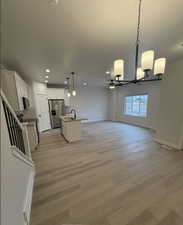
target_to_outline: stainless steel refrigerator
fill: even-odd
[[[49,110],[51,125],[52,129],[55,128],[59,128],[61,126],[60,121],[60,116],[64,115],[65,108],[64,103],[64,99],[49,99],[48,102],[49,106]]]

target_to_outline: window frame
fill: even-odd
[[[123,109],[123,114],[124,116],[135,117],[144,118],[144,119],[148,117],[148,113],[149,99],[149,94],[148,93],[144,93],[142,94],[128,95],[126,95],[122,98],[124,98]],[[148,96],[147,102],[147,106],[146,115],[145,116],[141,115],[143,116],[139,115],[127,114],[126,111],[126,100],[125,102],[126,97],[130,97],[141,96],[146,96],[144,95]]]

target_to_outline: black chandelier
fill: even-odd
[[[157,81],[162,80],[162,75],[164,74],[166,62],[166,58],[159,58],[154,61],[154,51],[152,50],[145,51],[142,55],[141,62],[141,67],[138,67],[139,50],[140,40],[140,34],[141,16],[142,0],[139,0],[138,14],[137,33],[136,43],[135,52],[135,72],[134,79],[132,80],[125,80],[124,77],[124,60],[120,59],[115,60],[114,63],[114,68],[112,74],[111,72],[111,77],[112,77],[109,84],[109,89],[113,89],[117,86],[122,86],[127,85],[133,83],[135,84],[140,82]],[[153,76],[151,76],[153,68],[154,66],[154,71]]]

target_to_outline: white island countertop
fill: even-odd
[[[61,117],[59,118],[65,122],[72,122],[76,121],[89,120],[86,118],[76,117],[76,119],[73,118],[69,116],[60,116]]]

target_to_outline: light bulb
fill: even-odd
[[[72,92],[72,96],[76,96],[76,91],[74,89]]]
[[[69,91],[67,94],[67,97],[71,97],[71,95]]]

